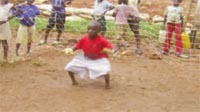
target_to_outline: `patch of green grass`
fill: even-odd
[[[158,24],[154,24],[146,22],[141,21],[140,24],[140,33],[141,37],[148,38],[157,38],[159,33],[160,27],[160,25]],[[66,21],[65,24],[65,32],[67,32],[77,34],[83,34],[87,32],[87,25],[88,25],[90,21],[89,20],[86,20],[82,21]],[[48,23],[48,18],[45,18],[40,17],[36,18],[36,27],[38,31],[45,30]],[[114,21],[107,21],[107,31],[106,35],[111,37],[115,36],[115,26]],[[19,22],[17,18],[15,18],[11,20],[10,23],[12,29],[17,29],[19,25]],[[132,32],[131,32],[129,28],[127,35],[127,36],[131,38],[134,37]],[[52,30],[55,31],[56,31],[55,28]]]

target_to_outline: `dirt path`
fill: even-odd
[[[150,53],[154,50],[152,46],[144,44],[142,49],[146,50],[142,56],[137,56],[133,53],[128,56],[124,56],[116,58],[111,57],[112,68],[111,77],[111,81],[112,89],[108,90],[104,90],[104,80],[100,78],[100,79],[94,81],[87,78],[83,80],[78,78],[79,86],[75,87],[71,85],[71,82],[64,68],[65,64],[69,62],[74,56],[68,56],[61,52],[62,47],[55,47],[50,45],[40,46],[34,44],[33,50],[33,54],[31,57],[21,56],[20,58],[14,57],[14,39],[10,43],[10,58],[12,57],[19,61],[9,64],[0,65],[0,112],[200,112],[200,65],[199,50],[194,50],[193,53],[196,57],[189,59],[176,58],[173,54],[169,56],[164,56],[162,60],[153,60],[149,59]],[[50,44],[53,39],[54,38],[50,38]],[[23,47],[21,52],[25,52]]]

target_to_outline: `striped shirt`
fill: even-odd
[[[67,0],[51,0],[52,4],[52,12],[55,13],[65,13],[65,1]]]

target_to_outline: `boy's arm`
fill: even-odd
[[[105,15],[107,12],[115,8],[114,6],[110,6],[107,10],[105,10],[103,14]]]
[[[167,19],[167,15],[164,16],[163,26],[165,26]]]
[[[112,45],[109,41],[105,39],[103,43],[104,45],[103,44],[104,47],[101,52],[101,53],[110,54],[114,52],[113,50],[113,46]]]
[[[1,25],[7,22],[8,21],[0,21],[0,25]]]
[[[73,0],[65,0],[65,6],[71,3]]]

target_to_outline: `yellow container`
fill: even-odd
[[[185,32],[183,32],[182,34],[181,32],[182,45],[183,48],[187,49],[191,48],[191,44],[189,34]]]

